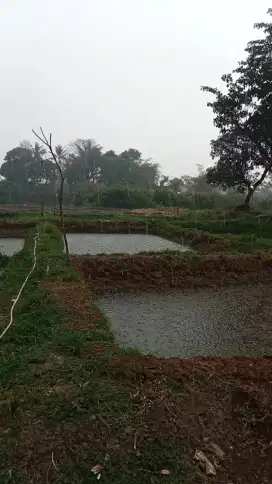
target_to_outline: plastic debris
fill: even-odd
[[[160,473],[162,475],[170,475],[170,471],[166,469],[162,469]]]
[[[194,458],[205,468],[206,473],[208,476],[211,475],[215,476],[216,475],[216,471],[214,466],[209,460],[205,454],[201,451],[196,451],[195,454]]]
[[[92,472],[97,476],[97,480],[99,480],[101,477],[102,466],[98,464],[94,466],[93,466],[91,470],[91,472]]]

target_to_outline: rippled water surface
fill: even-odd
[[[180,245],[154,235],[136,234],[127,235],[125,234],[67,234],[68,243],[71,254],[92,254],[92,255],[104,253],[126,253],[131,254],[143,251],[157,251],[169,249],[170,250],[178,250],[183,252],[189,249],[188,247]]]
[[[99,301],[99,305],[110,320],[116,339],[121,346],[138,348],[142,353],[163,356],[191,357],[199,355],[215,356],[250,355],[272,354],[272,288],[258,287],[240,287],[216,290],[212,289],[161,294],[146,293],[142,294],[121,294],[104,296]]]
[[[24,243],[24,239],[22,238],[0,238],[0,253],[4,254],[8,256],[11,256],[16,252],[20,251],[23,247]]]

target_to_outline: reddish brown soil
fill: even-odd
[[[91,283],[92,291],[102,293],[109,290],[117,290],[128,291],[134,289],[149,290],[191,287],[210,287],[259,282],[264,283],[272,283],[272,255],[244,254],[233,254],[221,255],[211,254],[200,257],[178,257],[170,254],[166,255],[149,256],[139,255],[132,256],[128,255],[119,256],[71,257],[79,270],[83,273],[86,280]]]
[[[180,481],[189,484],[198,484],[211,482],[215,484],[270,484],[272,477],[272,399],[271,391],[272,360],[268,358],[251,359],[247,358],[198,358],[190,360],[170,359],[166,360],[149,357],[125,357],[109,360],[105,373],[111,378],[112,389],[130,389],[129,411],[120,424],[112,424],[112,414],[105,413],[105,406],[100,414],[91,409],[87,414],[62,423],[49,418],[35,420],[34,415],[24,415],[24,426],[14,444],[14,457],[20,464],[20,470],[26,482],[56,482],[56,469],[50,464],[53,451],[59,477],[73,462],[85,462],[90,449],[99,460],[89,463],[89,467],[99,461],[104,467],[104,477],[107,483],[107,466],[104,462],[104,456],[108,452],[111,463],[121,478],[125,469],[131,476],[139,472],[139,482],[152,483],[150,476],[156,476],[161,469],[153,456],[147,456],[153,446],[164,449],[171,465],[171,473],[176,464],[177,452],[186,459],[196,471],[194,477]],[[49,390],[61,402],[76,406],[82,404],[82,394],[79,385],[58,383]],[[202,450],[216,468],[216,477],[207,477],[205,471],[193,460],[196,450]],[[224,454],[221,459],[217,455],[212,444],[218,445]],[[134,448],[136,435],[137,456]],[[168,441],[173,447],[169,453]]]
[[[66,282],[60,281],[57,283],[50,283],[45,286],[47,291],[53,295],[64,308],[70,312],[70,317],[68,317],[66,322],[71,329],[90,332],[103,339],[103,335],[105,335],[105,330],[98,328],[96,323],[103,319],[96,309],[93,308],[90,297],[83,281]],[[85,354],[86,358],[96,358],[101,357],[117,349],[117,347],[111,343],[103,342],[103,344],[97,344],[91,343],[87,346]]]
[[[61,281],[52,283],[46,285],[46,289],[56,297],[60,303],[62,305],[72,313],[72,318],[69,318],[69,326],[73,329],[84,331],[89,331],[93,330],[95,326],[95,321],[99,320],[99,315],[92,308],[89,296],[84,285],[83,281],[78,281],[66,282]]]
[[[155,380],[159,378],[165,377],[175,381],[182,381],[185,376],[196,374],[201,375],[206,378],[227,377],[234,377],[247,384],[247,392],[256,396],[261,406],[272,411],[272,357],[261,357],[257,358],[245,357],[198,357],[189,359],[171,358],[156,358],[152,356],[142,356],[132,357],[127,357],[117,358],[109,361],[109,367],[114,374],[120,376],[133,380],[137,379],[140,375],[143,379]]]
[[[199,358],[184,360],[176,358],[162,359],[151,357],[123,357],[108,361],[109,373],[122,380],[124,384],[138,387],[134,403],[140,408],[151,400],[147,417],[156,422],[159,428],[166,427],[171,435],[182,435],[186,440],[189,453],[192,457],[196,449],[202,449],[211,461],[219,465],[216,477],[210,481],[220,483],[269,484],[272,479],[272,358]],[[210,443],[215,442],[224,451],[225,455],[221,462],[216,459]],[[158,382],[167,381],[171,389],[170,393],[159,391]],[[209,482],[202,470],[201,477],[192,482]],[[155,400],[150,396],[156,394]]]
[[[0,237],[24,237],[29,229],[31,227],[19,223],[17,224],[8,223],[4,225],[0,225]]]

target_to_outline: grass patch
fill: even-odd
[[[0,269],[2,269],[6,267],[9,261],[9,257],[5,255],[0,252]]]
[[[174,242],[191,246],[195,250],[201,253],[233,251],[237,252],[272,251],[272,217],[268,214],[261,215],[243,214],[213,210],[198,210],[194,211],[184,210],[180,216],[165,216],[161,215],[145,216],[139,214],[100,212],[82,215],[67,214],[65,221],[66,227],[68,232],[106,233],[140,233],[158,235]],[[23,230],[33,227],[42,220],[60,227],[59,216],[47,212],[43,218],[36,212],[26,212],[0,218],[0,228],[6,233],[19,233]]]
[[[95,322],[88,332],[70,328],[69,322],[76,314],[48,290],[52,280],[68,289],[70,280],[79,285],[81,291],[87,290],[80,283],[74,267],[67,264],[62,249],[62,238],[57,229],[48,224],[38,224],[39,237],[37,247],[37,269],[29,280],[15,311],[14,322],[1,343],[0,368],[0,379],[2,391],[0,403],[2,410],[0,421],[6,438],[1,440],[0,449],[3,456],[0,478],[4,483],[11,470],[13,482],[24,483],[34,477],[34,482],[45,482],[52,451],[60,446],[64,450],[59,454],[55,450],[59,471],[54,476],[54,469],[49,470],[49,478],[57,482],[91,482],[94,478],[89,469],[99,460],[106,465],[105,482],[139,482],[149,482],[149,471],[153,473],[156,482],[158,469],[161,465],[161,460],[168,460],[158,437],[147,442],[140,465],[135,457],[131,440],[142,419],[138,419],[136,410],[131,403],[131,390],[107,373],[108,353],[92,357],[92,348],[108,346],[115,344],[104,315],[93,306],[90,315],[96,314]],[[27,237],[23,250],[11,258],[0,284],[0,299],[1,329],[7,323],[12,298],[18,291],[32,264],[35,229]],[[120,357],[138,352],[119,351],[116,347],[111,350],[112,355]],[[77,459],[71,467],[70,444]],[[110,449],[111,461],[105,464],[104,457]],[[149,460],[154,451],[153,463]],[[82,448],[82,438],[85,443]]]

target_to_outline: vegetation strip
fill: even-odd
[[[72,233],[90,233],[111,234],[120,233],[129,235],[131,233],[150,234],[160,236],[177,243],[188,245],[198,252],[202,253],[219,252],[233,252],[246,253],[260,251],[268,252],[272,250],[272,217],[265,215],[251,215],[247,214],[239,215],[232,213],[216,211],[184,211],[181,217],[169,217],[157,216],[152,218],[141,215],[121,214],[108,213],[72,216],[68,214],[65,218],[66,231]],[[40,214],[33,212],[10,217],[6,216],[0,218],[0,236],[5,237],[23,237],[30,228],[34,228],[40,219]],[[58,216],[48,213],[42,218],[61,228]]]
[[[29,278],[35,270],[36,266],[37,259],[36,254],[37,242],[39,235],[38,233],[34,238],[33,259],[33,264],[22,285],[16,297],[13,301],[10,312],[10,319],[8,324],[0,334],[0,340],[2,339],[8,330],[11,326],[13,322],[13,317],[15,307],[18,302],[24,288]]]

